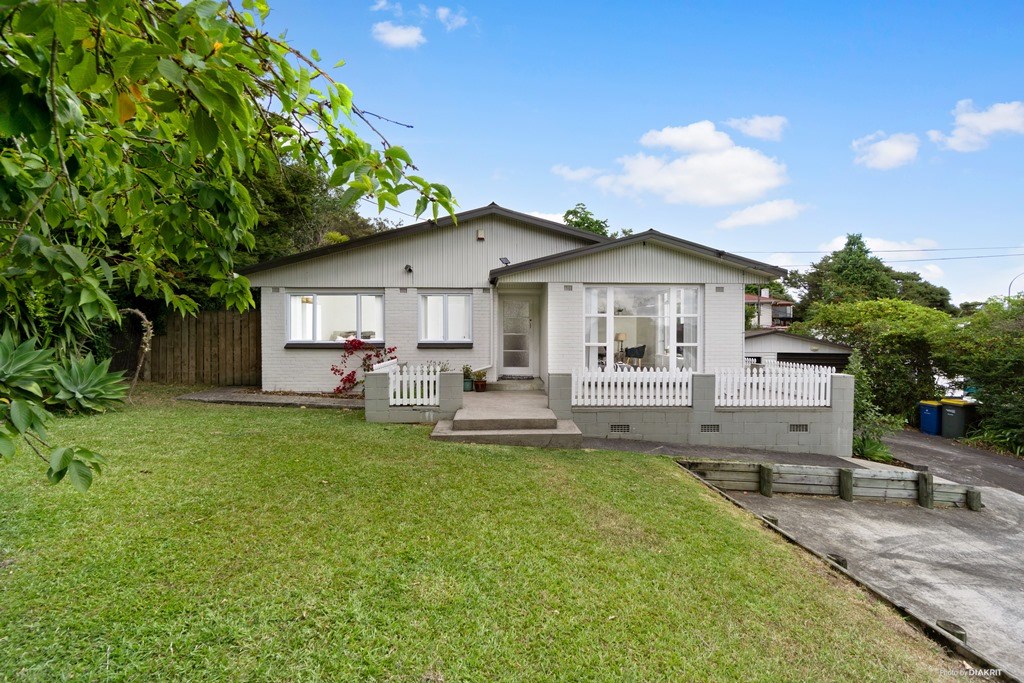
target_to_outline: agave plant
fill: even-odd
[[[97,363],[91,353],[82,358],[68,358],[53,369],[54,392],[47,400],[48,404],[61,406],[72,412],[89,413],[100,413],[124,400],[128,387],[122,380],[124,372],[109,372],[109,359]]]

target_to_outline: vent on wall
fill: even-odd
[[[718,293],[724,293],[725,289],[724,287],[720,286],[716,286],[715,288],[715,292]]]
[[[407,293],[408,292],[408,288],[399,288],[399,292],[403,294]]]
[[[626,424],[612,424],[608,426],[611,433],[629,433],[631,430],[630,425]]]
[[[700,427],[700,433],[720,433],[720,424],[701,424]]]
[[[809,432],[809,424],[789,424],[789,432]]]
[[[573,291],[573,285],[564,285],[564,291]]]

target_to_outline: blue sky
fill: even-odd
[[[463,210],[494,202],[521,211],[556,216],[580,201],[615,227],[651,228],[784,266],[804,265],[822,254],[796,253],[836,248],[848,232],[860,232],[893,267],[922,272],[927,279],[950,288],[955,302],[1005,294],[1011,278],[1024,270],[1024,49],[1018,29],[1024,24],[1024,3],[790,3],[770,8],[764,3],[621,3],[600,9],[594,3],[538,2],[446,4],[373,0],[351,3],[277,0],[267,24],[302,50],[317,49],[327,65],[346,60],[333,74],[351,87],[360,107],[414,125],[413,130],[382,124],[390,141],[407,147],[425,177],[450,185]],[[1013,290],[1024,290],[1023,276]]]

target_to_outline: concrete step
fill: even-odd
[[[542,429],[527,429],[461,430],[453,429],[453,420],[440,420],[431,434],[431,439],[445,441],[467,443],[562,448],[578,448],[582,446],[583,436],[577,425],[571,420],[558,420],[554,428]]]
[[[520,430],[527,429],[554,429],[557,425],[557,417],[547,406],[547,397],[541,392],[517,392],[511,393],[485,392],[464,395],[464,406],[456,412],[453,422],[453,428],[458,431]]]
[[[453,422],[453,428],[459,431],[518,430],[553,429],[557,427],[557,419],[554,413],[548,409],[533,411],[527,413],[502,417],[494,415],[486,415],[475,414],[463,408],[456,412]]]
[[[539,378],[531,379],[501,379],[496,382],[488,383],[487,387],[487,391],[543,391],[544,382]]]

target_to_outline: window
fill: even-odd
[[[289,322],[288,341],[323,342],[342,342],[352,339],[380,342],[384,339],[383,320],[383,296],[378,294],[292,294],[289,298]]]
[[[700,360],[700,289],[696,286],[674,287],[587,287],[585,294],[585,345],[586,368],[601,368],[619,364],[632,366],[678,369],[685,368],[698,369]]]
[[[459,343],[466,343],[472,340],[471,304],[473,299],[470,294],[437,293],[421,295],[420,318],[420,342]]]

